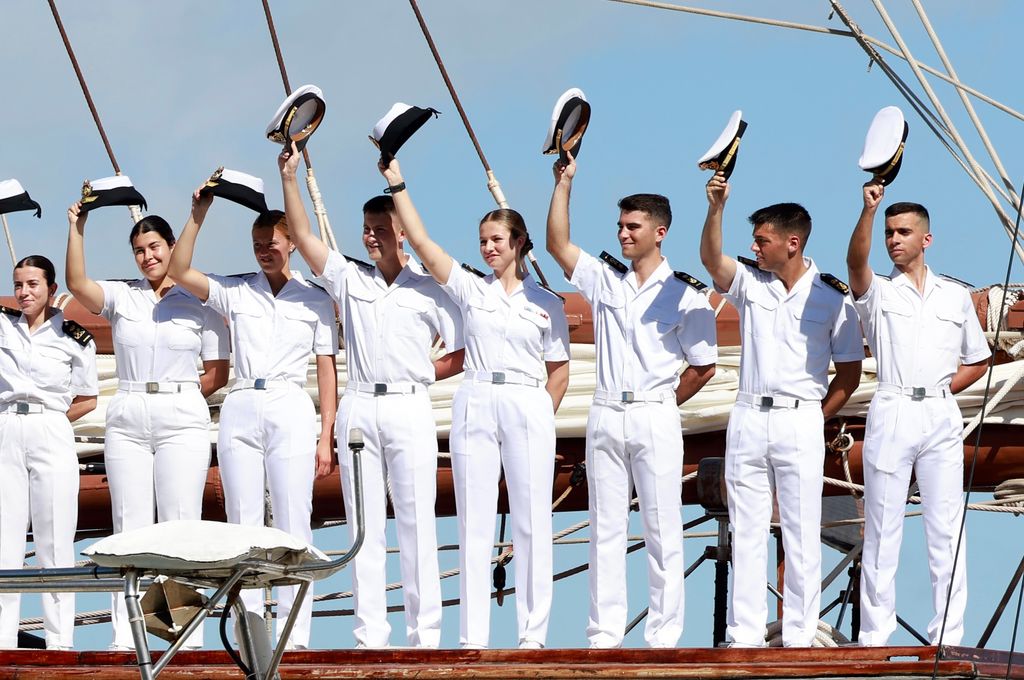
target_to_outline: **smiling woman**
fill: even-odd
[[[31,522],[38,561],[43,568],[74,566],[73,544],[77,521],[78,468],[71,422],[95,408],[98,394],[95,363],[95,349],[91,335],[76,323],[64,320],[62,312],[50,305],[56,286],[53,263],[39,255],[24,258],[14,266],[14,292],[20,311],[0,306],[0,569],[22,569],[26,545],[25,527]],[[72,648],[74,621],[74,594],[43,593],[43,612],[47,648]],[[0,596],[0,649],[17,648],[20,607],[20,594],[4,594]]]

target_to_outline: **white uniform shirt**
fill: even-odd
[[[44,322],[35,333],[30,333],[24,314],[15,316],[0,311],[0,404],[22,401],[41,404],[47,409],[66,413],[75,396],[98,396],[98,389],[94,342],[90,341],[84,346],[63,332],[64,315],[60,312]]]
[[[172,287],[162,298],[158,298],[147,280],[138,280],[130,282],[97,281],[104,293],[102,316],[110,321],[116,359],[117,376],[119,380],[137,382],[166,381],[199,383],[197,356],[203,361],[221,360],[229,358],[228,335],[224,318],[179,286]]]
[[[374,383],[418,383],[426,386],[434,382],[435,371],[431,357],[431,347],[435,336],[440,335],[448,352],[458,351],[463,345],[459,309],[435,281],[411,257],[390,287],[377,268],[349,261],[337,251],[330,251],[321,279],[342,310],[348,377],[351,382]]]
[[[810,258],[804,258],[807,270],[789,292],[775,274],[738,262],[731,288],[722,294],[738,308],[741,333],[741,354],[739,391],[756,395],[780,395],[802,400],[822,400],[827,393],[829,362],[850,362],[863,360],[863,341],[851,299],[821,280],[817,267]]]
[[[991,355],[968,290],[964,286],[934,275],[930,268],[926,268],[925,288],[923,297],[908,277],[894,267],[890,279],[873,274],[868,291],[853,303],[861,319],[872,354],[876,359],[879,382],[905,387],[948,387],[959,365],[980,362]]]
[[[225,276],[209,275],[209,296],[206,304],[230,321],[232,351],[236,379],[287,380],[303,388],[306,383],[309,354],[335,355],[338,347],[333,304],[325,291],[306,282],[299,272],[291,271],[292,277],[274,297],[264,272],[240,276]]]
[[[682,360],[694,366],[710,365],[717,362],[716,326],[714,314],[705,295],[675,277],[665,258],[638,291],[633,270],[621,273],[590,255],[581,251],[570,281],[591,305],[593,311],[597,365],[597,389],[613,393],[624,391],[642,392],[676,388]]]
[[[569,331],[562,301],[553,293],[543,288],[529,274],[524,278],[521,286],[509,295],[493,274],[481,277],[467,271],[453,260],[449,279],[442,287],[459,306],[462,312],[466,345],[465,370],[518,373],[537,379],[542,383],[547,380],[546,362],[568,361]]]

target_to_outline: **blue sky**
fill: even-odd
[[[584,89],[594,109],[584,146],[572,202],[573,237],[587,251],[615,250],[616,199],[634,192],[662,192],[673,201],[674,224],[664,251],[674,267],[706,280],[697,255],[706,177],[695,163],[736,108],[748,122],[725,219],[726,249],[747,255],[750,231],[745,216],[770,202],[795,201],[806,205],[816,224],[807,250],[821,269],[845,278],[845,245],[860,208],[860,186],[868,177],[856,167],[867,125],[878,108],[895,103],[906,111],[911,130],[903,168],[885,201],[917,200],[930,208],[935,242],[927,257],[935,269],[981,286],[1003,279],[1009,242],[986,199],[856,43],[848,39],[593,0],[421,0],[423,11],[476,132],[510,203],[524,214],[539,245],[551,188],[550,158],[539,154],[553,102],[570,85]],[[85,3],[63,1],[59,7],[123,171],[148,199],[150,211],[183,225],[192,189],[220,165],[264,177],[269,205],[281,205],[274,146],[262,132],[284,95],[260,3],[187,1],[156,3],[104,0]],[[406,1],[345,2],[277,0],[272,6],[293,87],[314,82],[326,92],[327,117],[308,147],[341,249],[359,257],[360,205],[383,188],[367,133],[393,102],[400,101],[442,110],[400,153],[407,183],[433,235],[458,259],[479,265],[475,224],[493,206],[484,175]],[[5,38],[0,47],[6,82],[0,178],[17,177],[44,209],[42,221],[20,212],[9,217],[19,255],[44,253],[62,265],[66,230],[65,208],[77,197],[83,179],[113,174],[45,2],[10,0],[4,6]],[[1013,66],[1021,62],[1019,33],[1024,7],[1008,2],[965,3],[943,0],[926,3],[931,19],[964,82],[1009,105],[1022,109]],[[252,213],[222,200],[213,207],[199,242],[195,263],[208,271],[231,273],[254,269],[247,235]],[[967,639],[975,641],[1020,549],[1009,546],[1011,565],[986,565],[979,544],[998,536],[1021,536],[1008,517],[972,519],[971,614]],[[92,215],[87,232],[88,271],[96,278],[137,276],[127,243],[128,211],[110,208]],[[900,594],[908,618],[923,630],[928,599],[919,520],[909,521]],[[693,2],[697,5],[843,29],[823,2]],[[977,101],[978,113],[1017,186],[1024,143],[1020,121]],[[583,645],[585,580],[558,589],[550,644]],[[689,588],[688,627],[682,644],[702,646],[710,640],[710,567],[701,567]],[[942,67],[908,2],[892,2],[889,9],[918,60]],[[989,172],[995,172],[951,87],[931,80],[964,137]],[[847,7],[866,33],[895,44],[869,2]],[[512,643],[514,610],[509,602],[495,614],[493,643]],[[350,644],[348,620],[336,621],[313,643],[327,646]],[[643,593],[643,558],[631,556],[633,612]],[[890,269],[878,238],[870,261],[878,272]],[[457,613],[449,609],[444,644],[455,644]],[[585,550],[567,547],[561,566],[583,562]],[[909,83],[914,76],[895,56],[886,58]],[[552,259],[537,253],[550,279],[558,281]],[[1009,627],[1002,627],[995,646],[1008,646]],[[0,276],[10,268],[6,256],[0,259]],[[690,560],[702,550],[686,546]]]

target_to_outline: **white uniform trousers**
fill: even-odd
[[[681,514],[681,482],[683,458],[683,444],[679,411],[673,399],[661,402],[623,404],[594,402],[590,409],[587,427],[586,456],[591,539],[589,555],[590,610],[587,634],[591,647],[621,647],[627,622],[626,555],[630,503],[634,486],[638,497],[648,558],[649,610],[645,626],[645,641],[651,647],[674,647],[683,631],[684,592],[683,536]]]
[[[113,529],[115,533],[152,525],[154,521],[197,520],[202,517],[202,502],[210,459],[209,408],[200,390],[177,393],[116,392],[107,408],[104,456],[112,506]],[[135,647],[122,592],[112,594],[113,647]],[[185,643],[188,648],[202,648],[203,634],[201,626]]]
[[[355,626],[353,633],[357,644],[370,648],[388,647],[391,629],[387,619],[386,527],[389,496],[394,511],[408,646],[434,648],[439,647],[442,606],[437,551],[435,508],[438,447],[435,423],[428,391],[417,387],[415,393],[377,395],[348,389],[342,394],[336,423],[343,495],[348,519],[355,515],[352,461],[347,445],[348,433],[356,427],[363,432],[365,447],[361,455],[365,529],[364,542],[351,567],[354,594]],[[355,526],[350,522],[350,531],[354,534]]]
[[[519,644],[545,643],[552,599],[552,495],[555,447],[555,426],[552,402],[543,387],[464,381],[454,396],[451,444],[453,473],[460,542],[460,644],[474,648],[486,648],[489,643],[492,574],[490,561],[493,549],[500,477],[503,468],[511,518],[517,618]]]
[[[0,414],[0,569],[21,569],[25,563],[26,533],[31,522],[38,566],[46,568],[75,566],[74,542],[78,513],[79,471],[71,424],[64,413],[47,410],[39,414],[17,415],[9,413]],[[46,648],[71,648],[73,644],[75,601],[74,593],[42,593],[42,606]],[[20,593],[0,594],[0,649],[16,648],[20,621]]]
[[[291,385],[285,388],[264,390],[244,389],[230,392],[222,404],[218,443],[219,468],[224,488],[226,513],[229,522],[251,526],[264,526],[264,488],[269,485],[274,527],[312,544],[311,517],[317,429],[315,409],[309,396],[298,387]],[[308,648],[311,624],[313,591],[310,587],[287,643],[288,648]],[[278,635],[291,610],[298,585],[278,588],[277,605]],[[241,593],[247,610],[263,614],[262,589],[248,589]]]
[[[915,474],[920,489],[934,612],[927,631],[932,644],[938,644],[951,580],[953,585],[943,644],[958,645],[962,639],[967,593],[965,538],[961,542],[954,575],[953,568],[963,511],[963,468],[962,417],[955,398],[927,398],[916,401],[905,395],[877,392],[870,406],[863,450],[865,493],[865,531],[860,592],[861,627],[859,641],[864,646],[884,646],[897,626],[895,581],[911,474]]]
[[[768,539],[773,506],[773,492],[777,495],[785,560],[785,578],[783,604],[783,645],[794,647],[810,647],[818,625],[821,585],[821,560],[820,527],[824,453],[823,416],[820,406],[813,402],[801,402],[799,408],[770,408],[737,403],[732,410],[727,430],[726,471],[729,516],[732,527],[732,578],[731,601],[728,617],[728,636],[737,646],[761,647],[765,645],[767,614],[766,596]]]

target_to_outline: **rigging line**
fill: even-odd
[[[981,417],[975,433],[974,449],[967,481],[964,503],[950,577],[946,595],[946,602],[939,634],[938,647],[941,648],[945,632],[950,605],[950,599],[964,537],[967,513],[966,507],[969,505],[980,447],[981,436],[984,429],[984,415],[989,402],[995,365],[996,352],[993,350],[989,359],[984,392],[980,410]],[[1002,297],[994,341],[994,347],[998,346],[999,331],[1005,314],[1009,283],[1013,265],[1013,252],[1010,253],[1004,278]],[[1017,213],[1013,233],[1013,241],[1016,245],[1020,229],[1021,213],[1024,208],[1024,186],[1022,186],[1020,194],[1022,198],[1017,207]],[[936,679],[941,654],[937,652],[932,674],[932,680]]]
[[[1024,602],[1024,580],[1022,580],[1019,593],[1013,629],[1011,637],[1011,643],[1007,661],[1007,669],[1005,679],[1009,680],[1013,664],[1013,658],[1021,614],[1022,602]]]
[[[996,212],[1007,234],[1010,234],[1010,219],[996,199],[982,182],[980,176],[974,172],[939,132],[930,117],[945,131],[945,127],[929,110],[927,117],[924,112],[929,109],[895,72],[874,48],[869,45],[864,39],[863,33],[837,0],[830,0],[831,5],[843,22],[855,33],[858,43],[869,57],[882,68],[884,72],[932,131],[954,159],[988,199]],[[1015,252],[1024,261],[1024,247],[1018,241],[1013,241]],[[966,150],[961,147],[960,152],[966,154]]]
[[[86,82],[62,22],[54,0],[48,0],[50,8],[74,70],[94,121],[116,175],[122,174],[120,169],[92,98]]]
[[[290,96],[292,91],[275,26],[269,5],[269,0],[262,0],[265,15],[274,50],[286,95]],[[304,147],[302,151],[303,158],[307,169],[311,168],[311,163],[307,149]]]
[[[871,0],[883,21],[907,59],[909,65],[938,113],[942,118],[946,126],[971,167],[973,174],[981,178],[980,166],[961,137],[954,124],[948,116],[927,79],[913,61],[913,57],[907,45],[896,26],[889,16],[881,0]],[[1008,233],[1010,229],[1010,220],[996,200],[991,188],[986,185],[981,188],[988,197]],[[1015,248],[1019,257],[1024,261],[1024,251]],[[838,4],[837,0],[832,0],[833,5]],[[1015,237],[1013,243],[1017,246]]]
[[[485,156],[444,64],[430,33],[416,0],[409,0],[412,9],[444,82],[454,103],[488,178],[487,186],[499,208],[508,209],[509,204],[504,195],[500,185]],[[525,255],[533,267],[541,284],[546,287],[550,287],[548,281],[543,273],[535,256],[532,249]]]
[[[1008,174],[996,150],[993,146],[983,125],[978,117],[970,100],[963,92],[958,90],[958,94],[967,112],[994,164],[1007,190],[1013,193],[1014,187],[1008,178]],[[952,78],[960,79],[942,44],[934,30],[930,21],[920,0],[911,0],[944,67]],[[1014,195],[1014,199],[1019,198]]]
[[[764,25],[781,28],[785,28],[838,37],[858,37],[855,33],[826,27],[705,9],[648,0],[609,0],[618,3],[679,12]],[[916,62],[921,69],[962,91],[967,93],[1015,118],[1024,121],[1024,114],[995,100],[972,87],[922,62]],[[862,33],[860,38],[878,48],[902,59],[906,59],[897,49],[880,40]]]

